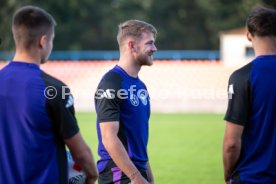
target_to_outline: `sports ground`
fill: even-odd
[[[225,123],[224,123],[222,114],[204,114],[200,113],[188,114],[177,114],[175,113],[171,114],[151,113],[150,123],[149,154],[150,161],[155,177],[155,183],[162,184],[180,184],[184,183],[195,184],[219,184],[223,183],[223,172],[221,150]],[[81,131],[85,139],[89,144],[95,156],[97,149],[96,124],[95,122],[96,118],[95,113],[77,113],[77,119],[78,119]]]

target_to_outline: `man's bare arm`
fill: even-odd
[[[75,161],[87,175],[87,183],[92,184],[94,184],[97,179],[98,175],[93,156],[90,149],[83,139],[80,133],[75,134],[72,138],[66,139],[64,140],[66,145],[67,145]]]
[[[150,184],[154,184],[154,178],[151,168],[149,161],[147,164],[147,173],[149,181]]]
[[[100,128],[102,137],[102,141],[106,149],[115,163],[130,179],[132,183],[133,184],[148,184],[148,182],[146,181],[132,162],[127,153],[122,143],[118,137],[117,135],[119,130],[119,123],[118,121],[115,121],[111,122],[104,122],[100,123]]]
[[[233,172],[235,166],[240,156],[241,148],[242,144],[241,139],[244,128],[243,126],[239,125],[229,122],[227,122],[225,132],[223,144],[223,153],[224,173],[224,178],[226,183],[229,183],[230,181],[230,177]]]

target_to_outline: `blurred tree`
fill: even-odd
[[[72,0],[60,0],[56,1],[52,0],[45,1],[41,0],[39,1],[35,1],[37,5],[46,8],[55,18],[58,24],[56,28],[56,35],[54,47],[55,50],[90,50],[94,49],[99,50],[112,50],[117,49],[117,43],[116,39],[117,29],[117,25],[121,22],[129,18],[146,19],[144,8],[147,7],[146,0],[139,1],[117,0],[109,1],[111,0],[82,0],[78,1]]]
[[[272,7],[276,8],[276,1],[274,0],[263,0],[263,4],[264,3]]]
[[[13,49],[14,48],[13,39],[12,41],[11,23],[12,20],[11,13],[12,12],[15,10],[17,3],[16,1],[5,0],[1,0],[0,13],[0,36],[1,40],[0,51],[4,50],[4,51]]]
[[[217,49],[219,46],[219,32],[222,31],[245,26],[245,20],[249,12],[252,8],[254,6],[261,3],[261,0],[230,0],[232,1],[224,0],[197,0],[199,6],[205,14],[204,13],[205,26],[209,33],[208,35],[209,39],[209,46],[208,48],[200,48],[203,49]]]
[[[17,8],[23,5],[30,4],[39,6],[47,10],[53,15],[57,22],[55,43],[54,44],[54,50],[115,50],[118,48],[116,38],[118,24],[128,19],[139,19],[147,21],[153,24],[158,30],[158,34],[157,45],[159,49],[219,49],[219,43],[218,32],[244,26],[246,17],[251,8],[257,4],[266,4],[276,8],[276,1],[266,0],[195,0],[191,1],[175,0],[163,1],[165,0],[67,0],[1,0],[0,13],[0,36],[2,43],[0,46],[0,50],[11,51],[14,47],[11,30],[12,15]]]
[[[157,28],[159,32],[157,41],[159,49],[187,49],[208,48],[208,36],[209,33],[205,26],[204,13],[198,6],[196,1],[171,0],[169,1],[153,0],[153,8],[149,11],[150,22],[154,24]]]

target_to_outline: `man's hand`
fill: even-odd
[[[230,184],[230,175],[229,177],[227,176],[226,175],[224,179],[226,184]]]
[[[97,179],[98,175],[96,176],[88,177],[86,180],[86,184],[95,184],[95,183]]]
[[[80,133],[77,133],[77,134],[70,138],[64,140],[66,145],[67,145],[77,165],[79,165],[84,172],[86,173],[87,177],[87,182],[85,183],[94,184],[98,176],[98,172],[95,164],[93,156],[90,149],[83,139]]]
[[[149,184],[149,182],[147,182],[145,178],[141,175],[139,171],[138,172],[138,173],[134,175],[131,179],[131,184]]]

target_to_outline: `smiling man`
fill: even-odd
[[[153,26],[145,22],[137,20],[129,20],[119,25],[117,38],[120,50],[120,56],[119,63],[112,69],[104,75],[98,87],[95,97],[95,103],[97,115],[97,127],[99,143],[98,152],[100,159],[98,162],[98,169],[100,174],[99,179],[99,184],[114,183],[118,183],[122,184],[127,183],[137,184],[154,183],[153,177],[148,159],[147,149],[148,137],[148,126],[150,114],[150,103],[149,98],[145,84],[139,79],[138,74],[142,66],[146,65],[149,66],[153,64],[153,54],[157,49],[155,45],[155,40],[157,32]]]

